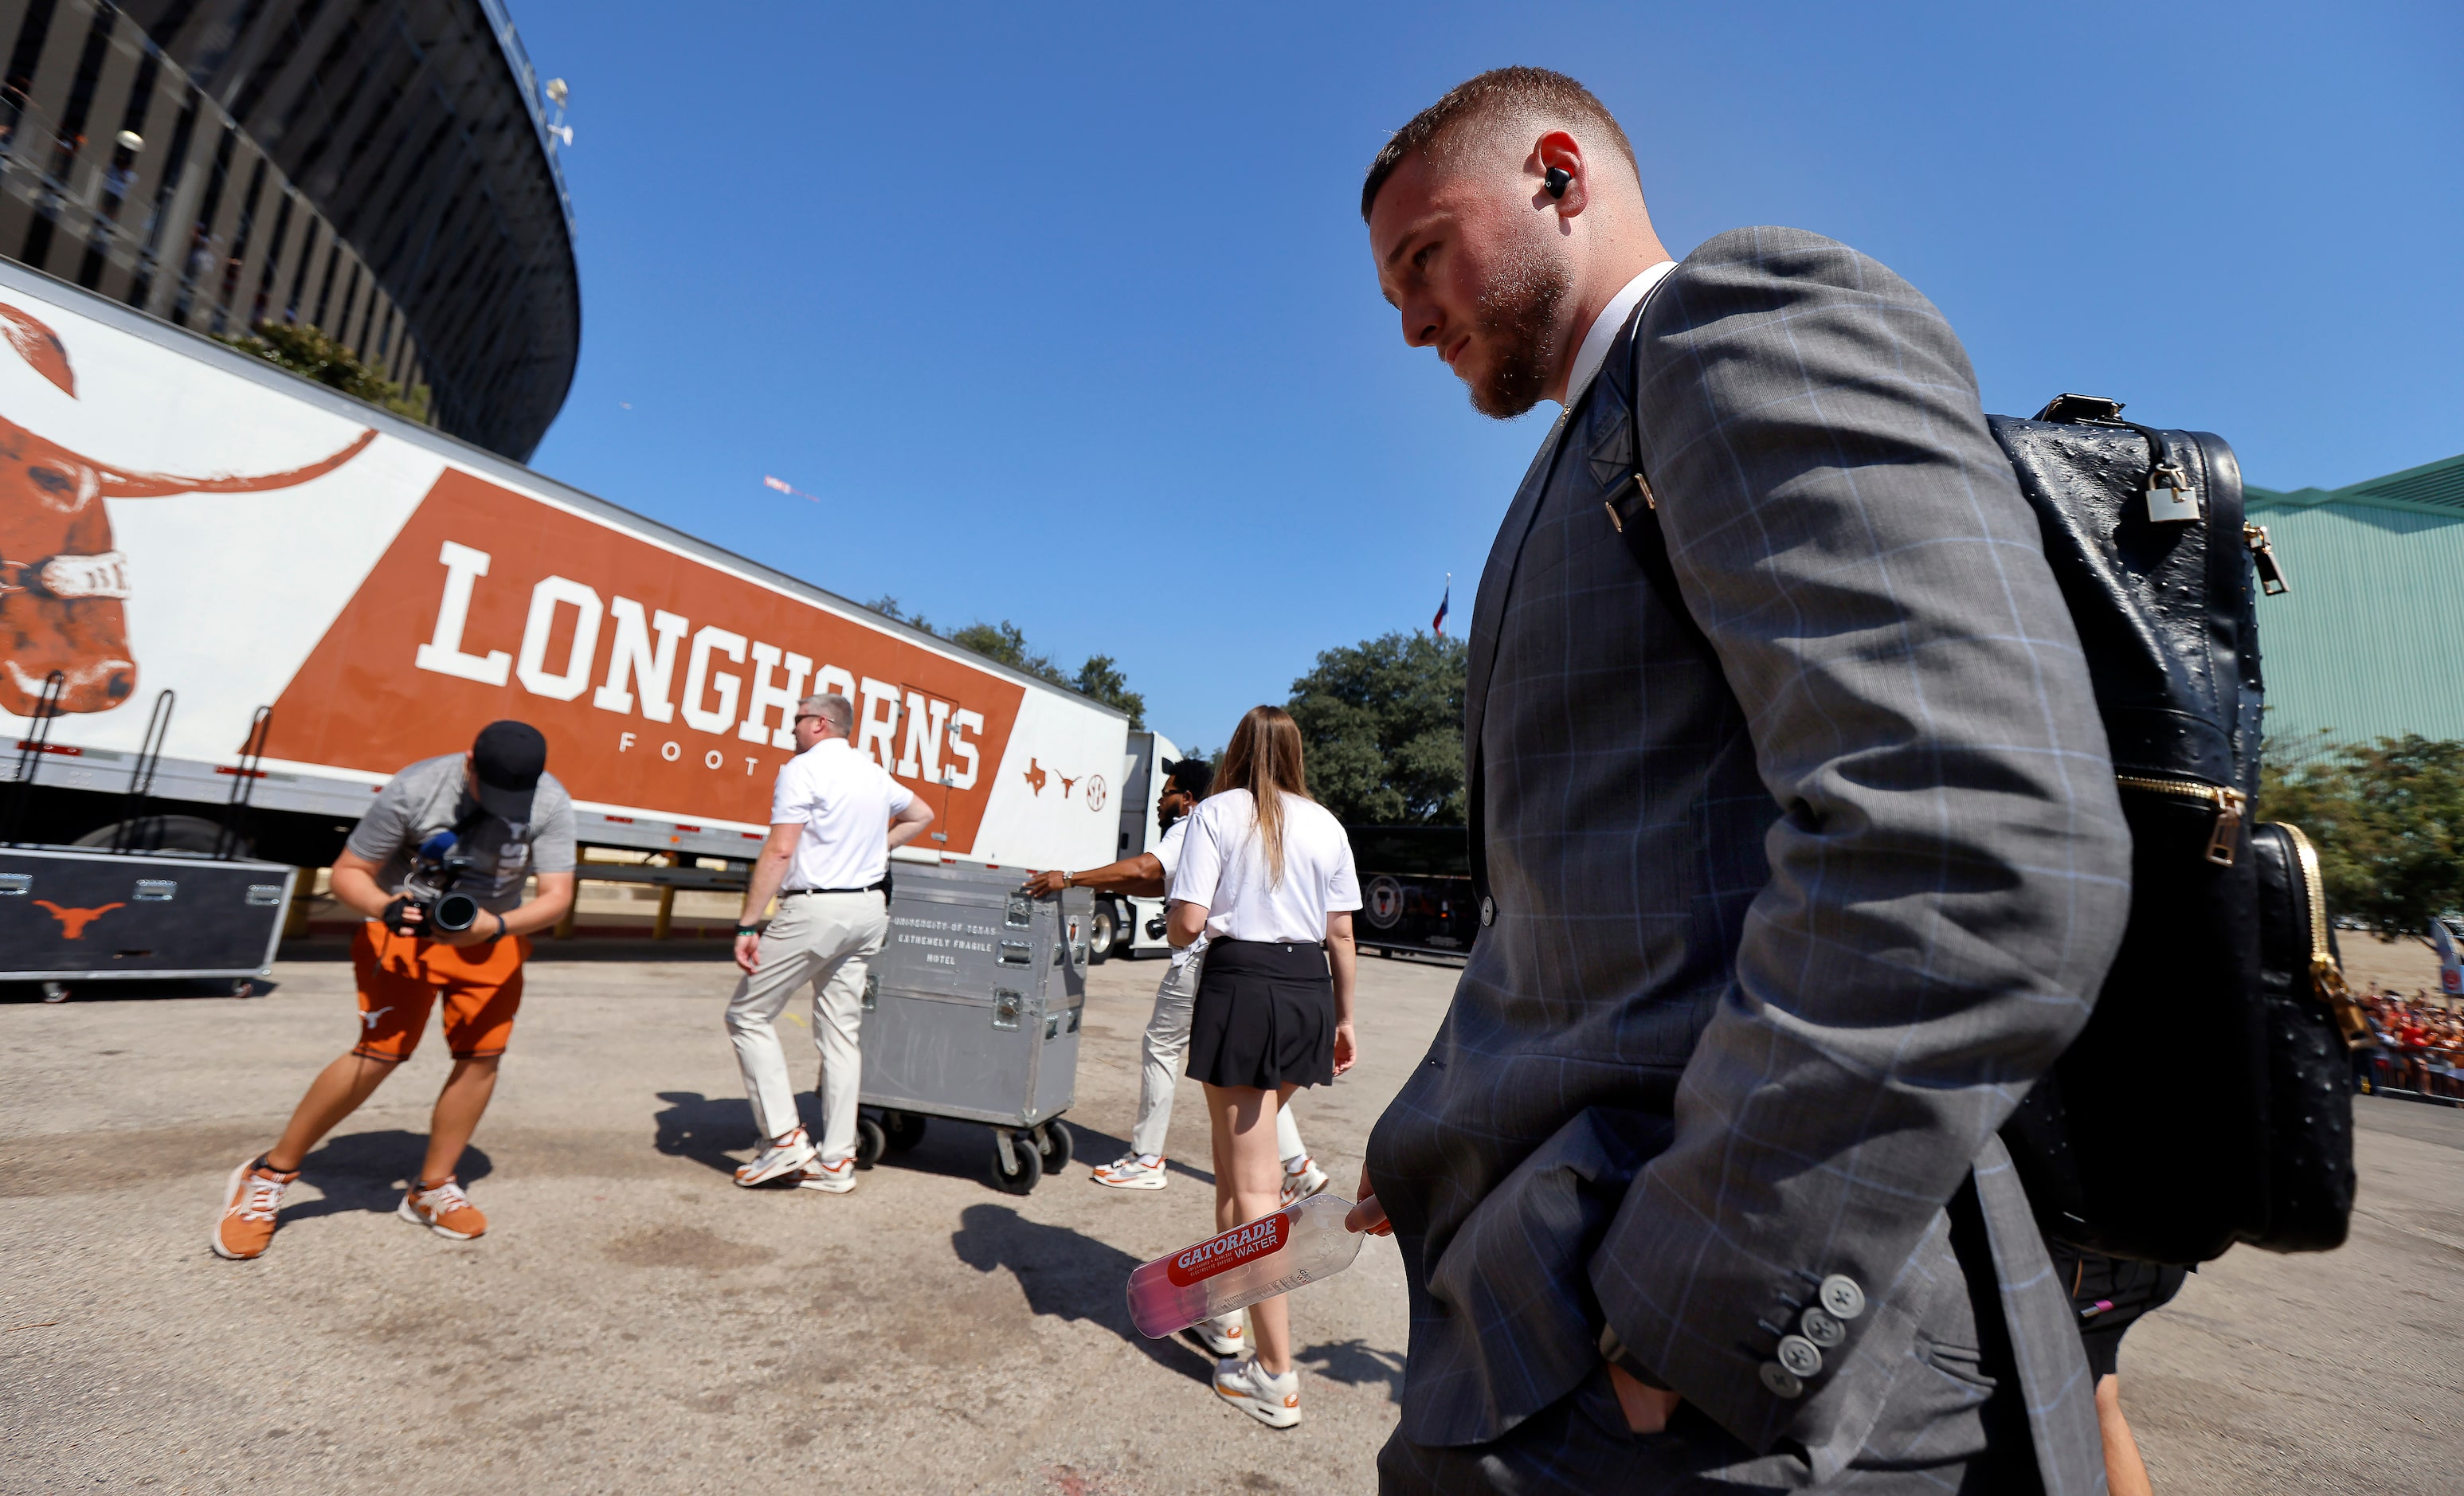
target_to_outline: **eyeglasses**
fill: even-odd
[[[794,724],[799,724],[807,720],[821,721],[825,719],[816,714],[814,715],[800,715],[793,719]]]

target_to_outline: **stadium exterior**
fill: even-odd
[[[315,324],[407,390],[428,389],[435,427],[517,460],[526,460],[562,404],[579,355],[580,301],[570,212],[533,72],[498,0],[0,0],[0,253],[196,332],[229,335],[270,320]]]
[[[2464,739],[2464,454],[2333,490],[2247,490],[2249,518],[2267,528],[2292,585],[2289,594],[2262,600],[2260,616],[2267,687],[2269,741],[2291,751],[2415,734],[2431,738]]]

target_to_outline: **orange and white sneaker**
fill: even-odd
[[[738,1186],[750,1188],[803,1171],[816,1160],[817,1151],[803,1127],[799,1126],[777,1138],[766,1142],[754,1159],[735,1170],[734,1179]]]
[[[253,1259],[266,1251],[277,1227],[279,1211],[285,1191],[298,1177],[297,1171],[283,1173],[268,1168],[261,1155],[239,1165],[231,1175],[226,1188],[226,1205],[210,1242],[212,1251],[221,1258],[237,1261]]]
[[[1199,1320],[1189,1328],[1190,1333],[1220,1360],[1230,1360],[1243,1356],[1249,1347],[1244,1337],[1244,1314],[1237,1310],[1223,1316]]]
[[[1271,1428],[1290,1428],[1300,1421],[1297,1368],[1278,1376],[1267,1375],[1255,1358],[1220,1361],[1214,1376],[1214,1387],[1221,1397]]]
[[[795,1177],[798,1187],[821,1192],[844,1194],[852,1191],[856,1184],[856,1168],[851,1156],[833,1165],[823,1163],[817,1160],[803,1167]]]
[[[415,1181],[396,1213],[407,1221],[423,1225],[439,1235],[454,1240],[472,1240],[485,1233],[487,1219],[472,1202],[453,1177],[435,1186]]]

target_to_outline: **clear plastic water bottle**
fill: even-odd
[[[1138,1266],[1129,1277],[1127,1294],[1133,1324],[1148,1338],[1163,1338],[1204,1319],[1221,1316],[1343,1270],[1354,1262],[1364,1237],[1343,1227],[1353,1202],[1323,1192],[1290,1207]]]

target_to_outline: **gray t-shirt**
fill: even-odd
[[[438,830],[453,830],[469,817],[473,823],[459,830],[452,856],[471,859],[473,865],[454,887],[493,913],[505,913],[521,904],[524,881],[531,872],[570,872],[577,865],[575,822],[569,794],[552,775],[542,774],[535,792],[532,822],[518,826],[480,811],[467,791],[465,756],[457,753],[421,760],[403,769],[384,787],[346,843],[348,851],[381,867],[376,881],[389,894],[398,894],[416,865],[418,847]]]

